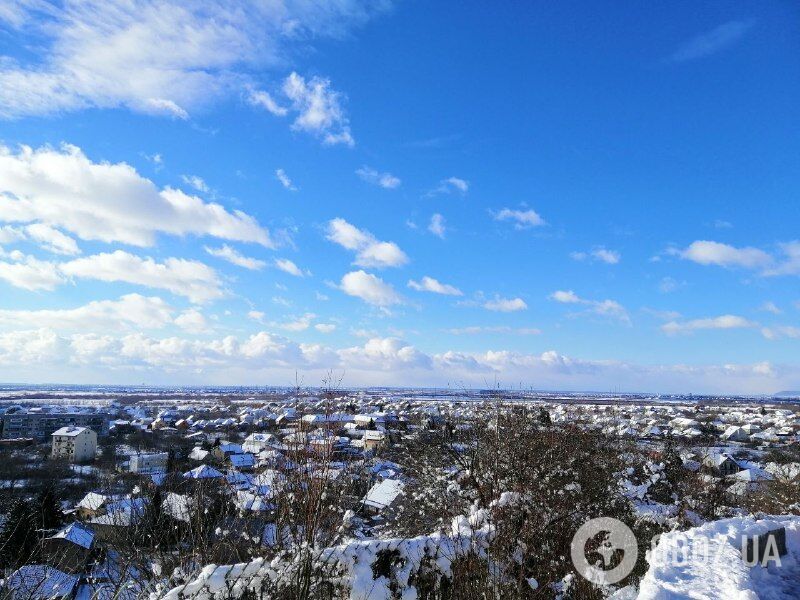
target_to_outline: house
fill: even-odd
[[[169,454],[165,452],[161,453],[141,453],[131,456],[129,462],[129,469],[131,473],[148,474],[160,472],[165,472],[169,458]]]
[[[234,454],[228,455],[226,461],[231,467],[240,471],[247,471],[252,470],[255,466],[255,456],[250,453],[244,453],[242,454]]]
[[[385,444],[386,436],[385,432],[373,430],[366,430],[363,437],[364,447],[365,450],[377,450]]]
[[[55,534],[42,540],[42,554],[48,564],[68,573],[81,573],[86,565],[95,540],[95,533],[87,526],[78,522],[74,522]]]
[[[252,433],[246,437],[242,445],[242,450],[255,454],[259,454],[261,451],[269,449],[272,445],[276,443],[276,439],[274,435],[267,433]]]
[[[146,507],[146,502],[144,498],[128,498],[106,505],[106,513],[90,519],[89,523],[95,532],[97,539],[108,542],[114,542],[120,540],[129,539],[130,528],[135,526],[140,522],[144,515]]]
[[[210,466],[206,465],[201,465],[183,474],[183,477],[187,479],[197,480],[208,479],[220,479],[224,478],[224,474]]]
[[[403,492],[404,485],[400,480],[394,479],[386,479],[373,485],[362,500],[362,505],[367,512],[374,514],[378,514],[391,506],[391,505]]]
[[[737,473],[740,469],[738,463],[728,455],[724,453],[708,455],[703,463],[707,470],[709,470],[715,474],[725,477]]]
[[[51,458],[62,458],[72,462],[82,462],[94,460],[97,449],[97,436],[95,432],[85,427],[65,426],[52,433],[52,445]]]
[[[229,456],[233,454],[242,454],[244,451],[241,445],[226,442],[213,447],[211,451],[212,456],[217,460],[224,461]]]
[[[750,434],[741,427],[733,426],[727,428],[721,436],[722,439],[728,441],[747,442],[750,438]]]

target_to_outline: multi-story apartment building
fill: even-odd
[[[52,445],[51,458],[62,458],[72,462],[82,462],[94,460],[97,448],[97,436],[95,432],[90,429],[83,427],[66,426],[56,430],[52,435]]]
[[[56,412],[34,411],[20,411],[0,416],[2,423],[2,432],[0,436],[4,439],[21,438],[31,438],[41,441],[45,441],[58,429],[69,426],[89,428],[101,436],[108,433],[110,416],[106,413],[94,412]]]

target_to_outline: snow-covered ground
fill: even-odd
[[[750,518],[734,518],[711,522],[684,532],[673,532],[663,535],[649,557],[651,565],[640,586],[638,600],[795,600],[800,598],[800,516],[757,519]],[[742,556],[743,540],[781,527],[785,528],[787,553],[778,561],[766,561],[766,565],[748,566]]]

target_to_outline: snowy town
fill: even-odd
[[[575,528],[590,517],[613,515],[630,525],[645,548],[658,534],[667,545],[671,535],[688,534],[698,544],[723,524],[736,546],[744,537],[779,531],[782,567],[756,565],[758,585],[775,586],[777,598],[789,598],[800,589],[800,515],[800,484],[800,403],[780,399],[651,397],[491,391],[439,392],[428,390],[295,390],[259,391],[132,390],[127,392],[6,391],[2,400],[2,541],[3,595],[16,599],[73,598],[202,598],[251,597],[278,598],[462,598],[487,585],[509,596],[559,598],[658,598],[675,574],[665,564],[649,564],[643,552],[632,574],[616,586],[595,586],[577,576],[572,565],[560,558]],[[552,542],[523,561],[516,558],[544,530]],[[463,571],[490,560],[495,570],[477,569],[491,581],[467,581]],[[698,585],[703,575],[684,573],[683,589]],[[520,532],[509,531],[512,523],[524,524]]]

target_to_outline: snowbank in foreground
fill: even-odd
[[[783,600],[800,597],[800,517],[783,516],[757,520],[753,518],[734,518],[711,522],[684,532],[674,532],[663,535],[649,557],[650,567],[640,586],[638,600],[676,600],[680,599],[715,600]],[[780,558],[780,566],[773,562],[749,567],[742,557],[743,540],[784,526],[786,533],[787,554]]]

